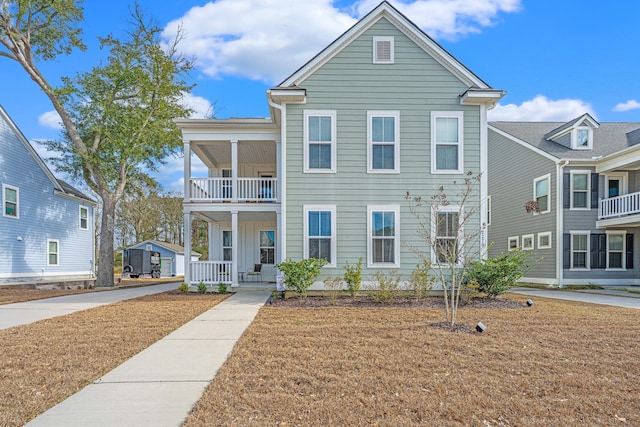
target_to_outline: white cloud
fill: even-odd
[[[640,109],[640,102],[639,102],[634,99],[633,100],[629,100],[624,103],[620,103],[615,106],[613,110],[613,111],[618,112],[624,112],[637,109]]]
[[[213,116],[215,112],[214,106],[206,99],[202,97],[194,95],[190,93],[183,93],[182,105],[193,110],[193,112],[189,118],[208,118]]]
[[[62,130],[63,128],[62,121],[59,115],[55,110],[45,112],[38,117],[38,123],[42,126],[50,129],[57,130]]]
[[[597,118],[590,104],[584,101],[577,99],[567,99],[551,100],[542,95],[537,95],[532,100],[524,101],[521,105],[510,104],[502,105],[498,103],[494,109],[488,111],[488,119],[491,121],[568,121],[577,117],[585,113],[589,113],[595,118]]]
[[[271,84],[278,83],[290,73],[304,64],[378,4],[380,0],[362,0],[347,8],[340,9],[333,6],[334,0],[301,1],[281,0],[217,0],[191,9],[182,17],[167,24],[164,31],[164,37],[170,39],[181,25],[186,36],[180,46],[185,54],[196,57],[199,69],[210,77],[231,75],[264,81]],[[411,2],[403,1],[391,1],[394,5],[433,37],[452,38],[460,35],[479,32],[482,27],[493,25],[497,15],[502,12],[510,13],[519,10],[522,0],[416,0]]]

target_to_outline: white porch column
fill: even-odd
[[[232,225],[232,287],[236,287],[239,285],[238,276],[238,252],[239,239],[238,218],[238,211],[231,211]]]
[[[184,227],[183,225],[184,233],[183,239],[184,241],[184,282],[190,285],[191,279],[191,236],[192,232],[191,225],[191,215],[189,212],[185,212],[184,215]]]
[[[191,159],[190,140],[184,140],[183,142],[184,146],[183,150],[184,154],[184,202],[190,202],[190,195],[191,197],[190,186],[191,164],[190,157]]]
[[[277,223],[277,228],[276,251],[276,264],[277,264],[283,261],[282,256],[282,243],[284,234],[283,232],[282,215],[280,211],[276,213],[277,220],[276,225]]]
[[[277,185],[276,183],[277,189],[277,202],[281,202],[282,186],[282,156],[281,149],[282,145],[280,141],[276,141],[276,150],[277,164],[276,169]]]
[[[231,140],[231,150],[232,172],[232,202],[238,202],[238,140]]]

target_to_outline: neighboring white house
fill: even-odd
[[[161,260],[161,277],[169,277],[184,276],[185,258],[185,252],[184,247],[176,244],[151,240],[146,240],[129,247],[129,249],[140,249],[159,252]],[[191,256],[191,260],[195,262],[199,260],[201,255],[192,251]]]

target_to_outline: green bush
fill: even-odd
[[[178,291],[182,293],[188,293],[189,289],[189,285],[187,283],[183,283],[178,287]]]
[[[202,294],[205,294],[207,291],[207,287],[204,283],[200,282],[197,287],[198,292]]]
[[[415,269],[411,273],[409,280],[409,289],[413,294],[414,298],[418,300],[423,299],[429,296],[429,292],[433,289],[434,284],[434,280],[430,275],[430,263],[424,260],[423,264],[417,264]]]
[[[362,274],[362,258],[359,258],[358,263],[353,266],[349,265],[348,260],[345,264],[344,269],[345,270],[344,279],[347,285],[347,290],[352,297],[356,297],[361,288]]]
[[[389,272],[388,274],[378,270],[375,274],[375,282],[371,286],[371,295],[374,301],[383,304],[388,302],[398,295],[401,290],[401,279],[402,275],[395,269]]]
[[[327,263],[326,259],[307,258],[299,261],[287,260],[275,265],[285,275],[284,282],[287,289],[291,290],[297,294],[299,298],[305,298],[308,288],[312,285],[314,281],[320,274],[321,268]]]
[[[535,265],[535,261],[532,260],[529,252],[517,249],[502,254],[494,258],[476,261],[471,262],[471,267],[467,275],[468,281],[476,281],[478,284],[478,291],[492,297],[505,293],[511,288],[518,286],[517,282],[523,275]]]
[[[226,294],[228,290],[228,287],[226,283],[224,283],[220,282],[218,285],[217,292],[220,294]]]

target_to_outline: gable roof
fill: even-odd
[[[586,121],[587,121],[593,129],[599,127],[599,123],[588,113],[586,113],[580,116],[545,134],[545,139],[553,139],[558,137],[572,129],[577,125],[579,125]]]
[[[177,254],[184,254],[184,247],[176,244],[154,240],[146,240],[133,245],[129,248],[138,248],[147,244],[153,244],[161,247],[173,252]],[[198,253],[193,251],[191,255],[200,257],[202,255]]]

